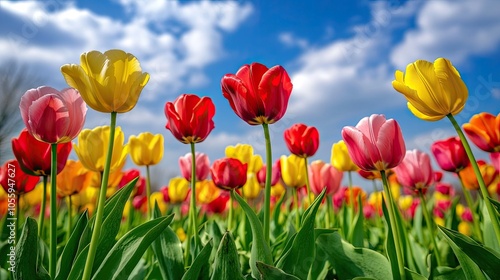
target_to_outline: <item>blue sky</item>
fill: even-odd
[[[321,136],[319,152],[312,158],[329,161],[331,145],[341,139],[340,130],[347,125],[356,125],[361,118],[377,113],[396,119],[401,125],[408,149],[418,148],[427,152],[432,141],[455,135],[447,119],[433,123],[419,120],[408,111],[405,99],[391,87],[394,72],[417,59],[434,60],[439,57],[449,58],[461,74],[469,89],[469,103],[457,118],[460,123],[467,122],[473,114],[484,111],[499,114],[500,95],[500,2],[491,0],[471,1],[314,1],[314,5],[307,1],[175,1],[155,0],[73,1],[50,0],[46,1],[0,1],[0,63],[13,59],[28,66],[51,86],[60,89],[67,87],[59,69],[62,64],[79,62],[80,54],[87,51],[119,48],[138,56],[144,71],[150,72],[151,78],[134,110],[117,118],[127,137],[145,131],[164,134],[165,138],[165,156],[161,163],[152,169],[156,185],[165,185],[171,177],[179,174],[177,162],[178,157],[188,152],[188,146],[178,143],[165,128],[164,103],[175,99],[180,93],[195,93],[201,96],[210,96],[216,105],[215,128],[206,141],[197,145],[197,150],[207,153],[212,161],[224,156],[224,147],[241,143],[253,144],[257,153],[264,154],[262,127],[248,125],[235,115],[220,91],[220,78],[227,73],[235,73],[244,63],[259,62],[270,67],[279,64],[286,68],[294,85],[287,113],[281,121],[271,126],[274,159],[288,152],[283,140],[283,130],[298,122],[318,127]],[[109,124],[109,116],[89,110],[86,128]]]

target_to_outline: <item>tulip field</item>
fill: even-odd
[[[209,138],[214,126],[215,105],[210,97],[182,93],[174,100],[165,102],[165,134],[170,133],[186,147],[179,155],[178,175],[160,190],[151,183],[150,168],[162,160],[164,152],[164,135],[145,132],[125,138],[125,133],[117,122],[117,115],[133,110],[150,78],[134,55],[115,49],[104,52],[92,51],[81,54],[81,64],[64,64],[60,69],[69,88],[60,90],[44,85],[26,91],[18,104],[25,127],[11,140],[14,158],[1,164],[0,175],[0,280],[129,279],[229,279],[312,279],[500,279],[500,113],[482,112],[471,117],[465,124],[459,125],[455,118],[467,104],[468,90],[459,73],[449,60],[440,57],[433,62],[421,60],[410,62],[404,71],[396,71],[393,83],[394,93],[403,95],[412,114],[423,121],[444,121],[454,128],[456,136],[434,142],[429,151],[407,150],[398,120],[374,113],[338,131],[341,141],[331,140],[331,161],[311,160],[318,150],[320,130],[299,122],[281,131],[289,153],[273,159],[270,127],[285,116],[289,100],[293,95],[293,83],[283,66],[268,67],[260,63],[245,64],[235,73],[221,76],[221,93],[237,116],[254,129],[262,131],[266,154],[256,154],[251,144],[239,143],[226,147],[224,158],[211,159],[195,145]],[[109,115],[109,125],[83,130],[88,109]],[[354,177],[374,186],[372,193],[354,184]],[[472,146],[489,154],[488,160],[476,160]],[[135,166],[127,170],[123,167],[128,157]],[[73,150],[78,160],[67,159]],[[445,174],[451,175],[456,181],[447,181]]]

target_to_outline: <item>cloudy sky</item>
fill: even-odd
[[[216,105],[215,128],[206,141],[197,145],[197,150],[207,153],[212,160],[223,157],[225,146],[240,143],[252,143],[257,153],[264,154],[262,127],[248,125],[235,115],[220,90],[220,78],[227,73],[234,73],[244,64],[259,62],[270,67],[279,64],[286,68],[294,86],[285,118],[270,127],[274,158],[289,153],[283,141],[283,130],[298,122],[318,127],[321,136],[320,149],[313,159],[330,160],[331,145],[341,139],[340,131],[344,126],[357,124],[360,119],[374,113],[383,114],[400,122],[408,149],[417,148],[426,151],[433,141],[453,135],[454,131],[447,120],[432,123],[419,120],[408,111],[405,99],[391,87],[394,71],[417,59],[434,60],[439,57],[449,58],[461,74],[469,90],[468,105],[457,118],[460,123],[467,122],[473,114],[484,111],[498,114],[500,97],[500,2],[491,0],[472,1],[364,1],[314,1],[314,5],[307,1],[287,1],[277,4],[272,1],[208,1],[138,0],[84,1],[49,0],[45,1],[0,1],[0,63],[14,60],[27,66],[50,86],[61,89],[67,86],[59,70],[62,64],[79,62],[80,53],[92,50],[122,49],[137,56],[143,69],[152,75],[136,106],[131,112],[118,116],[118,124],[128,136],[145,131],[164,134],[165,138],[165,155],[162,163],[152,169],[157,185],[166,185],[170,177],[179,174],[177,159],[189,151],[189,146],[178,143],[165,127],[164,104],[183,93],[193,93],[211,97]],[[89,110],[85,128],[109,124],[109,116]],[[133,167],[129,159],[126,168]]]

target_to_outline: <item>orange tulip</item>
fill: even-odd
[[[470,190],[475,190],[479,189],[479,185],[471,164],[470,163],[467,167],[459,172],[459,175],[462,180],[465,187]],[[482,160],[478,160],[477,162],[482,176],[484,181],[487,186],[491,184],[498,174],[498,171],[491,165]]]
[[[469,123],[465,123],[463,126],[464,131],[472,142],[478,147],[483,150],[487,152],[500,152],[500,113],[496,117],[489,113],[483,112],[475,115],[471,118]]]

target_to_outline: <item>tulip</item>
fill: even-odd
[[[272,160],[272,152],[269,125],[279,121],[284,115],[288,106],[288,102],[293,86],[287,73],[283,67],[279,66],[275,66],[269,69],[264,65],[257,63],[253,63],[250,65],[245,65],[240,68],[236,74],[226,74],[221,81],[221,85],[223,96],[228,100],[231,107],[236,114],[244,121],[251,125],[255,125],[262,124],[266,146],[266,177],[264,203],[263,212],[264,216],[263,222],[264,238],[269,245],[270,234],[271,188]]]
[[[223,95],[229,102],[232,109],[239,117],[250,125],[267,124],[271,124],[280,120],[285,113],[288,105],[288,101],[293,87],[290,79],[285,69],[281,66],[275,66],[268,69],[265,65],[258,63],[253,63],[241,67],[236,74],[226,74],[221,81],[221,86]]]
[[[462,111],[468,97],[468,91],[458,72],[448,59],[438,58],[433,63],[422,60],[418,60],[408,65],[405,73],[399,70],[395,72],[395,79],[392,83],[395,90],[403,94],[408,102],[408,107],[413,114],[419,118],[428,121],[436,121],[441,119],[450,114],[454,116]]]
[[[147,166],[154,165],[158,164],[161,160],[163,156],[164,150],[164,140],[163,135],[159,134],[154,135],[148,132],[144,132],[139,134],[138,136],[132,135],[129,138],[129,150],[132,160],[136,165],[141,166]]]
[[[316,152],[319,146],[319,132],[315,127],[311,126],[307,126],[299,123],[300,124],[295,124],[291,127],[285,130],[284,133],[285,142],[287,146],[291,153],[304,158],[313,156]]]
[[[500,152],[496,152],[494,153],[490,153],[490,157],[491,163],[499,173],[500,171]]]
[[[350,156],[346,145],[343,139],[338,142],[332,145],[331,158],[331,164],[336,168],[341,171],[355,171],[359,170],[359,168],[352,160]]]
[[[203,210],[208,213],[214,214],[215,213],[222,213],[226,210],[228,202],[230,199],[230,195],[226,192],[223,191],[219,193],[217,197],[210,202],[204,205],[203,206]]]
[[[248,165],[247,169],[249,173],[256,173],[262,168],[263,164],[262,159],[260,155],[254,155],[254,151],[252,146],[247,144],[238,144],[235,146],[227,146],[225,150],[225,155],[229,158],[234,158],[239,160],[243,163],[249,164]]]
[[[160,211],[160,213],[165,214],[168,208],[167,204],[162,193],[160,192],[153,192],[149,198],[149,204],[150,202],[149,208],[153,208],[155,207],[155,203],[157,204]]]
[[[78,138],[78,144],[73,145],[75,152],[85,168],[95,172],[103,172],[105,166],[106,148],[109,144],[110,128],[109,126],[100,126],[91,130],[87,129],[82,130]],[[128,145],[123,145],[124,141],[124,135],[120,127],[116,127],[114,138],[114,142],[112,154],[110,172],[112,172],[120,168],[125,162],[128,151]]]
[[[479,148],[484,151],[491,153],[496,152],[500,152],[500,113],[495,117],[494,115],[489,113],[484,112],[475,115],[471,118],[469,123],[463,124],[463,129],[466,134],[471,141]]]
[[[446,171],[453,172],[457,172],[461,170],[466,167],[469,163],[469,159],[464,148],[462,143],[459,137],[451,137],[447,139],[434,142],[431,147],[431,150],[440,168]]]
[[[260,193],[261,189],[260,185],[255,174],[256,173],[248,173],[246,182],[241,189],[242,191],[242,196],[248,199],[254,199],[258,197]]]
[[[401,185],[411,189],[418,193],[423,192],[428,188],[433,181],[433,172],[431,164],[429,155],[418,150],[408,150],[403,160],[394,170],[397,176],[397,179]]]
[[[85,103],[77,90],[69,88],[59,91],[46,85],[35,89],[28,90],[21,98],[20,105],[21,115],[27,129],[37,140],[48,143],[65,143],[69,142],[78,135],[84,125],[87,108]]]
[[[354,127],[344,127],[342,130],[342,136],[346,144],[350,156],[354,163],[360,168],[368,171],[377,170],[381,171],[395,167],[403,160],[406,149],[401,130],[398,123],[392,119],[386,120],[385,115],[373,115],[364,118]]]
[[[203,153],[195,152],[195,163],[196,169],[195,178],[197,182],[205,180],[208,176],[210,171],[210,163],[209,159],[207,155]],[[191,181],[192,175],[192,157],[191,153],[188,153],[183,156],[179,157],[179,165],[182,175],[186,180]]]
[[[331,195],[335,193],[339,189],[341,181],[342,181],[343,173],[331,165],[324,162],[320,160],[317,160],[312,162],[309,168],[309,175],[311,179],[311,189],[315,195],[319,195],[325,186],[327,190],[326,195]]]
[[[479,184],[471,164],[464,169],[459,172],[460,179],[462,180],[465,187],[470,190],[475,190],[479,189]],[[481,175],[486,185],[490,185],[495,179],[498,174],[498,172],[495,167],[489,164],[482,160],[478,160],[477,163],[479,167]]]
[[[71,196],[80,192],[84,187],[88,177],[89,171],[84,167],[80,161],[68,160],[65,168],[62,172],[57,175],[57,194],[61,197]]]
[[[272,167],[271,186],[275,186],[279,181],[281,177],[281,170],[280,159],[276,160]],[[266,172],[267,168],[264,164],[256,174],[260,185],[264,186],[266,179]]]
[[[222,158],[222,159],[215,160],[211,168],[211,173],[213,181],[217,187],[227,190],[231,190],[240,188],[246,183],[247,177],[247,164],[245,164],[236,159],[230,158]]]
[[[289,156],[281,156],[280,160],[281,172],[282,179],[286,186],[296,189],[306,185],[306,172],[304,167],[305,163],[302,159],[295,155],[291,155]]]
[[[383,181],[384,193],[388,199],[386,201],[391,227],[395,236],[399,236],[399,229],[396,223],[395,209],[393,209],[393,198],[387,181],[386,170],[396,167],[403,159],[405,154],[406,149],[401,130],[397,122],[392,119],[386,120],[385,116],[373,114],[369,117],[366,117],[359,121],[356,127],[344,127],[342,130],[342,137],[347,147],[350,157],[357,166],[364,170],[370,171],[379,170]],[[398,238],[394,238],[399,272],[402,279],[406,278],[405,274],[403,254],[401,242]]]
[[[93,109],[100,112],[107,113],[115,112],[120,113],[128,112],[134,108],[137,102],[142,90],[149,80],[149,74],[142,71],[140,64],[135,56],[120,50],[109,50],[103,53],[96,51],[92,51],[84,53],[80,56],[81,65],[71,64],[66,64],[61,67],[61,71],[67,83],[71,86],[79,90],[86,103]]]
[[[38,140],[29,133],[27,129],[23,129],[18,138],[12,138],[12,148],[15,156],[19,163],[21,169],[27,174],[34,176],[49,176],[51,168],[51,148],[50,144],[45,143]],[[57,173],[61,172],[65,165],[72,148],[72,144],[70,142],[57,145],[58,162],[57,163]]]
[[[381,179],[380,172],[376,171],[368,171],[360,169],[357,172],[360,176],[368,180],[372,180]]]
[[[202,204],[207,204],[211,202],[218,197],[221,190],[216,186],[212,180],[204,180],[196,183],[197,185],[196,190],[197,188],[196,199],[197,201]]]
[[[212,119],[215,113],[215,107],[212,101],[209,97],[203,97],[201,98],[192,94],[182,94],[173,102],[167,102],[165,105],[165,113],[167,120],[166,128],[171,131],[174,137],[181,142],[186,144],[203,142],[215,126]]]
[[[6,193],[10,194],[13,193],[19,196],[25,193],[32,191],[38,183],[39,178],[35,176],[29,175],[23,172],[18,161],[14,159],[12,159],[5,162],[0,168],[0,185],[2,186]]]
[[[140,177],[139,178],[132,193],[132,197],[138,196],[142,196],[144,192],[146,184],[146,181],[144,177],[140,176],[140,171],[137,169],[130,169],[128,170],[123,172],[123,175],[117,187],[119,189],[123,188],[123,187],[134,179],[138,177]]]
[[[190,189],[189,188],[189,181],[183,178],[179,177],[175,177],[171,179],[170,179],[168,187],[168,196],[171,204],[172,203],[181,203],[185,201],[188,195]]]

